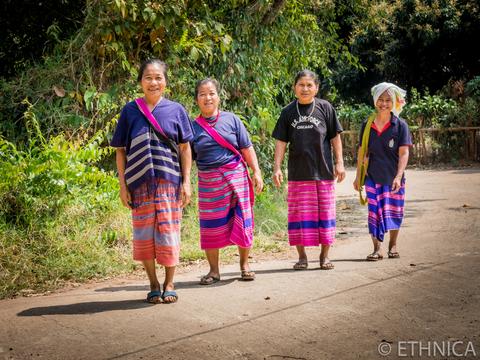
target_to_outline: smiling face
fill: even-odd
[[[390,113],[393,108],[393,103],[392,99],[390,95],[387,91],[384,91],[379,97],[376,102],[375,106],[378,112],[381,113]]]
[[[213,82],[206,82],[198,87],[198,90],[196,100],[201,112],[203,117],[207,118],[213,116],[217,114],[220,100],[216,86]]]
[[[308,104],[312,103],[318,91],[318,86],[313,78],[308,76],[304,76],[299,78],[294,86],[295,97],[296,96],[300,104]]]
[[[141,87],[147,101],[155,103],[162,97],[166,87],[166,83],[165,70],[160,64],[155,63],[151,63],[145,67],[140,81]]]

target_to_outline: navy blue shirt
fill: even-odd
[[[193,122],[194,138],[192,144],[195,158],[197,163],[197,167],[201,170],[205,170],[220,167],[232,161],[236,156],[232,151],[220,145],[195,121]],[[237,116],[230,112],[221,111],[219,118],[214,128],[225,140],[239,150],[252,146],[248,133],[243,123]]]
[[[368,148],[369,162],[367,172],[367,176],[377,184],[386,185],[391,185],[397,173],[399,157],[399,146],[412,146],[412,141],[410,132],[407,124],[404,120],[399,118],[392,114],[390,122],[385,125],[381,132],[376,129],[373,123],[370,133]],[[363,134],[367,120],[365,120],[362,125],[360,133],[359,146],[361,146]]]
[[[110,145],[114,147],[125,148],[127,159],[125,173],[125,179],[129,190],[133,191],[141,185],[153,179],[162,178],[177,185],[181,182],[180,160],[165,142],[158,137],[149,122],[139,109],[135,102],[131,101],[123,107]],[[193,139],[193,133],[189,117],[184,108],[181,104],[163,98],[153,109],[152,113],[168,137],[177,143],[187,143]]]

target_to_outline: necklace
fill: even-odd
[[[220,111],[219,111],[213,120],[212,117],[208,118],[203,117],[203,115],[200,116],[207,122],[210,127],[215,127],[215,126],[218,121],[220,113]]]
[[[311,117],[315,109],[315,99],[314,97],[312,105],[313,103],[312,109],[309,114],[308,117]],[[296,102],[296,106],[297,112],[300,118],[301,116],[302,118],[302,116],[299,109],[298,102],[299,104],[298,99]]]

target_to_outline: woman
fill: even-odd
[[[361,191],[362,183],[360,169],[363,162],[367,162],[365,185],[368,203],[368,225],[373,243],[373,252],[367,256],[367,261],[375,261],[383,259],[381,248],[385,233],[390,232],[388,258],[400,258],[397,249],[397,240],[404,213],[405,181],[404,173],[409,157],[409,147],[413,145],[407,123],[398,117],[405,103],[406,92],[394,84],[384,82],[372,87],[372,94],[376,112],[362,124],[357,164],[357,174],[353,184],[355,190]],[[362,149],[364,133],[369,134],[368,141]]]
[[[276,140],[273,179],[275,185],[279,188],[283,180],[281,166],[286,150],[287,143],[289,143],[288,176],[288,234],[290,246],[296,246],[299,258],[294,266],[294,270],[303,270],[308,268],[308,261],[305,246],[321,246],[320,265],[321,270],[330,270],[335,267],[329,259],[329,250],[334,241],[336,226],[335,189],[334,178],[340,183],[345,177],[342,153],[342,145],[340,135],[342,128],[336,117],[335,110],[329,102],[316,98],[319,87],[319,81],[317,76],[313,71],[303,70],[296,75],[293,89],[297,99],[292,102],[283,109],[273,132],[273,136]],[[332,146],[336,165],[333,167]]]
[[[191,165],[191,149],[189,143],[193,138],[190,120],[183,106],[163,97],[167,82],[167,65],[158,59],[149,59],[140,66],[138,78],[144,96],[126,104],[121,113],[111,144],[116,150],[116,161],[120,186],[120,197],[123,205],[132,210],[133,226],[133,258],[142,262],[150,282],[150,291],[147,295],[147,301],[151,303],[172,303],[178,300],[173,281],[176,266],[179,261],[181,209],[189,203],[191,195],[190,175]],[[166,268],[162,292],[156,273],[155,261]]]
[[[198,176],[200,227],[200,238],[201,248],[205,250],[210,269],[208,273],[201,278],[200,285],[210,285],[220,280],[219,257],[219,249],[233,244],[238,247],[240,258],[241,279],[246,281],[255,279],[255,273],[250,269],[248,261],[249,252],[253,242],[253,186],[258,194],[262,191],[263,182],[256,155],[248,134],[241,120],[232,113],[219,110],[219,83],[214,79],[207,78],[198,82],[195,91],[195,98],[201,114],[193,123],[194,134],[193,147],[198,169]],[[251,184],[246,164],[254,171]]]

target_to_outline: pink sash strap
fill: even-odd
[[[139,109],[142,113],[147,119],[153,127],[156,130],[162,135],[166,138],[168,139],[168,137],[164,131],[151,112],[148,107],[148,106],[143,98],[136,98],[135,101]]]
[[[225,148],[231,151],[236,155],[240,157],[240,161],[244,164],[245,167],[249,185],[249,195],[251,204],[253,207],[255,197],[254,192],[253,183],[250,176],[247,165],[241,153],[232,145],[221,136],[214,128],[209,125],[205,119],[201,116],[196,118],[196,122],[220,145]]]

